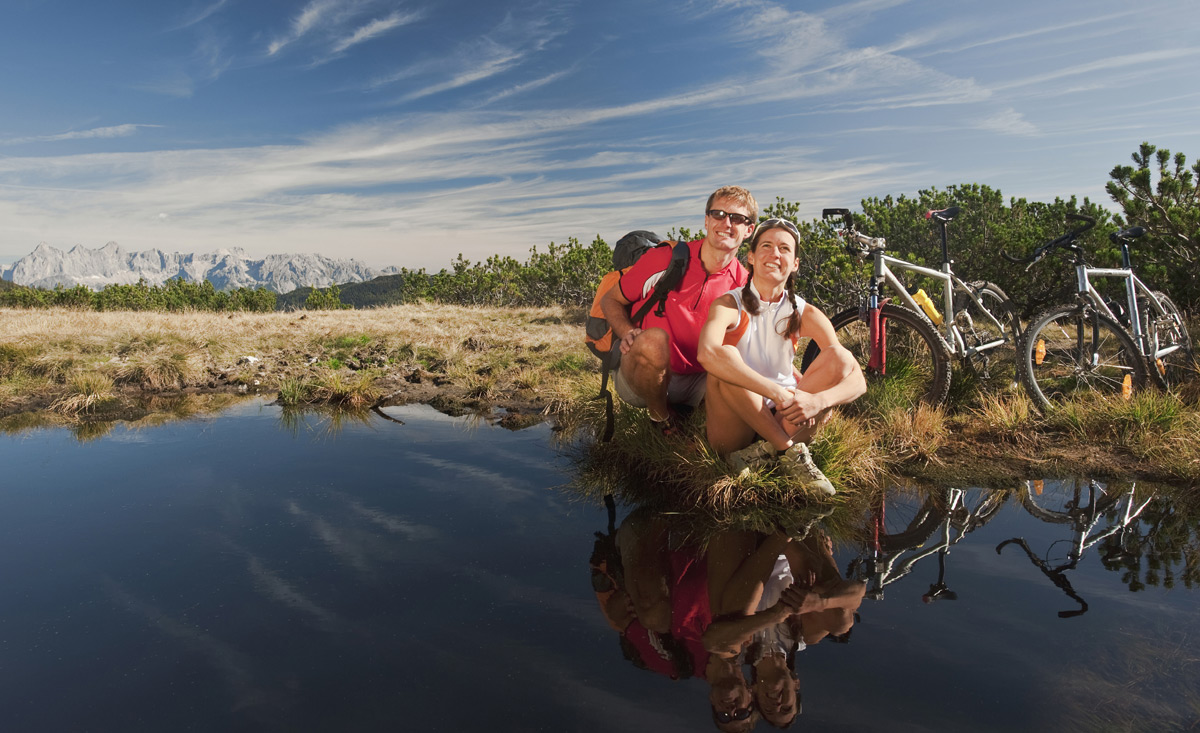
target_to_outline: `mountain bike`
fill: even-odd
[[[1175,385],[1194,370],[1195,359],[1192,342],[1178,308],[1165,293],[1150,290],[1135,274],[1131,262],[1129,243],[1145,233],[1143,227],[1133,227],[1111,234],[1110,239],[1121,248],[1122,268],[1093,268],[1087,262],[1087,255],[1077,239],[1096,225],[1094,217],[1068,213],[1067,218],[1083,224],[1036,248],[1031,255],[1020,259],[1002,251],[1007,260],[1030,267],[1060,248],[1070,252],[1076,272],[1077,302],[1048,307],[1031,320],[1017,358],[1023,384],[1033,400],[1044,410],[1078,394],[1128,398],[1145,387],[1150,378],[1164,389]],[[1124,280],[1125,303],[1104,298],[1093,284],[1092,278],[1110,278]]]
[[[1049,496],[1042,489],[1043,482],[1030,481],[1020,495],[1020,503],[1034,516],[1046,522],[1071,524],[1073,535],[1064,558],[1054,556],[1057,546],[1067,540],[1059,540],[1051,544],[1043,556],[1035,555],[1024,538],[1018,537],[1003,541],[995,548],[998,555],[1010,543],[1019,546],[1036,567],[1078,604],[1079,608],[1057,612],[1059,617],[1066,618],[1082,615],[1088,610],[1088,604],[1073,588],[1066,572],[1075,568],[1089,548],[1100,542],[1105,542],[1105,552],[1110,560],[1127,551],[1131,530],[1136,530],[1137,519],[1154,499],[1154,494],[1140,502],[1136,496],[1136,483],[1132,483],[1126,492],[1109,494],[1096,480],[1089,480],[1086,487],[1086,503],[1083,488],[1077,481],[1069,489],[1064,482],[1053,486]],[[1103,519],[1109,525],[1094,532]],[[1133,531],[1132,536],[1137,540],[1137,532]]]
[[[926,217],[939,223],[941,234],[941,268],[934,270],[885,254],[886,240],[869,237],[857,230],[850,210],[837,208],[823,210],[823,219],[840,218],[846,249],[861,259],[871,258],[873,269],[868,289],[860,304],[830,318],[841,343],[857,356],[870,385],[884,383],[910,405],[920,401],[936,406],[946,400],[951,380],[951,356],[957,357],[984,378],[1003,377],[1015,382],[1013,358],[1019,333],[1019,321],[1007,295],[997,285],[981,281],[966,283],[953,272],[947,241],[947,224],[961,212],[958,206],[926,213]],[[907,270],[941,282],[941,298],[937,303],[921,290],[909,291],[892,270]],[[820,352],[819,346],[810,342],[802,359],[802,372]],[[880,295],[883,285],[888,285],[898,303]]]

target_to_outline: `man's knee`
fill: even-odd
[[[670,354],[670,337],[664,329],[652,328],[644,331],[637,336],[630,348],[629,352],[622,357],[622,363],[628,361],[631,365],[665,369],[669,366]]]

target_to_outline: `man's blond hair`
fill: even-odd
[[[713,205],[716,200],[721,198],[730,199],[748,208],[752,222],[756,222],[758,217],[758,208],[756,200],[748,190],[739,186],[725,186],[718,189],[709,197],[705,208],[705,212],[712,209]]]

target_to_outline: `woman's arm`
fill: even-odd
[[[714,301],[710,308],[708,317],[701,331],[698,348],[698,359],[705,370],[723,381],[753,392],[781,404],[790,400],[791,394],[789,390],[749,368],[735,346],[724,344],[725,334],[738,323],[739,313],[733,296],[726,294]]]
[[[804,309],[799,336],[811,338],[822,349],[818,359],[822,364],[815,361],[809,367],[809,371],[823,368],[835,370],[840,378],[830,379],[824,376],[819,380],[824,383],[833,382],[826,388],[810,394],[813,400],[807,400],[803,397],[805,380],[800,380],[797,402],[810,403],[801,419],[808,419],[822,410],[854,401],[866,391],[866,383],[856,359],[839,341],[829,319],[818,307],[807,304]],[[789,413],[788,418],[794,417]]]

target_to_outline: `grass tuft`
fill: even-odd
[[[50,410],[67,415],[76,415],[93,411],[99,405],[113,398],[114,382],[108,376],[98,372],[77,372],[67,379],[67,392],[51,404]]]

